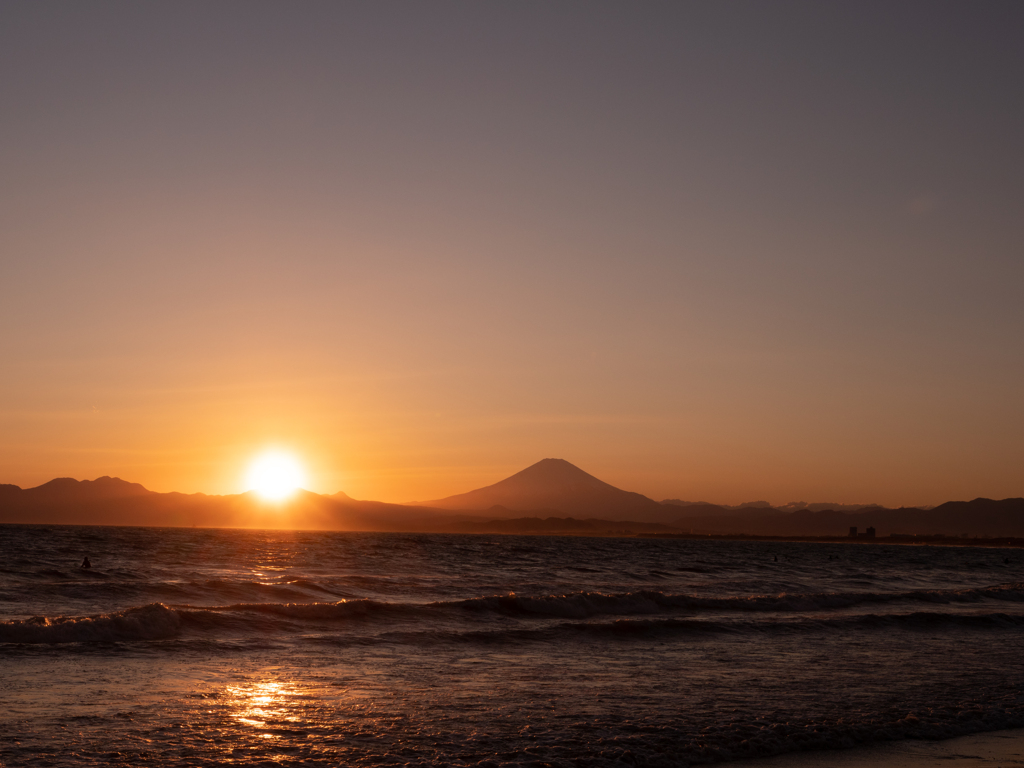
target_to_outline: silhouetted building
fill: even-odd
[[[858,535],[858,528],[855,526],[851,526],[849,529],[849,537],[852,538],[856,538]]]

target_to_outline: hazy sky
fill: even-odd
[[[907,503],[1024,495],[1024,3],[756,2],[63,3],[6,1],[0,16],[0,481],[31,487],[56,476],[117,475],[161,491],[238,492],[250,458],[265,445],[289,448],[307,463],[312,490],[394,501],[435,498],[491,483],[544,457],[564,458],[609,482],[656,498]]]

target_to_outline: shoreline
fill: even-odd
[[[975,733],[937,741],[917,740],[912,739],[854,747],[844,750],[827,750],[791,753],[767,758],[755,758],[727,763],[738,768],[933,768],[938,765],[949,765],[958,768],[1008,768],[1012,766],[1024,766],[1024,728]]]
[[[948,536],[920,536],[898,535],[887,537],[816,536],[782,535],[665,533],[635,533],[632,537],[639,538],[697,540],[753,541],[811,543],[831,543],[861,545],[934,546],[1016,548],[1024,547],[1024,538],[1014,537],[1003,537],[967,538]]]
[[[891,537],[808,536],[790,535],[726,534],[704,534],[677,532],[639,532],[631,530],[607,531],[537,530],[511,531],[446,530],[427,528],[389,529],[353,528],[348,529],[250,526],[145,525],[134,524],[0,521],[0,529],[7,527],[62,528],[141,529],[183,531],[262,531],[280,533],[399,534],[430,535],[505,536],[570,538],[604,538],[783,543],[829,543],[873,546],[880,545],[890,546],[1016,548],[1024,548],[1024,537],[1006,537],[965,538],[950,536],[922,536],[898,535]]]

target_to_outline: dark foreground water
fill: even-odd
[[[349,534],[0,525],[0,764],[20,765],[380,765],[681,766],[906,738],[937,738],[1024,725],[1024,560],[1019,550],[861,545],[453,535]],[[76,567],[87,553],[93,570]]]

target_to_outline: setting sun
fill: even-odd
[[[263,454],[254,460],[248,471],[246,485],[247,489],[254,491],[265,500],[280,501],[294,493],[306,481],[302,467],[296,458],[289,454],[277,451],[271,451]]]

